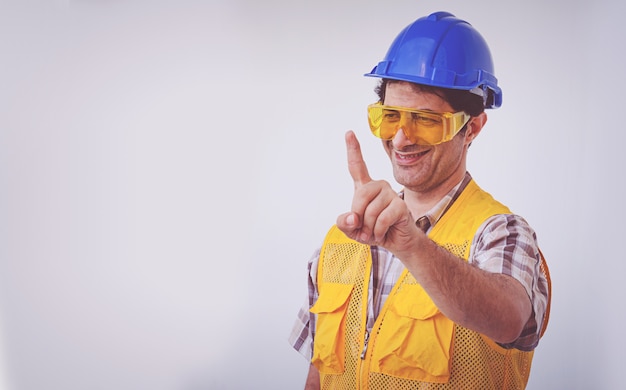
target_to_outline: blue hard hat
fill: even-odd
[[[385,78],[444,88],[467,90],[482,96],[485,103],[485,108],[495,108],[500,106],[502,101],[502,92],[495,77],[493,63],[489,47],[481,34],[467,22],[457,18],[449,12],[438,12],[418,19],[402,30],[392,43],[384,59],[365,76]]]

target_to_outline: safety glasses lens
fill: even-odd
[[[413,110],[397,107],[385,106],[378,103],[368,106],[368,120],[371,131],[375,136],[384,140],[390,140],[394,138],[399,129],[402,129],[407,138],[416,144],[429,145],[434,145],[451,140],[467,122],[471,118],[463,112],[455,113],[443,113],[443,114],[420,110]]]

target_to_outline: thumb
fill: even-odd
[[[349,212],[340,215],[337,219],[336,224],[339,229],[345,233],[349,237],[354,237],[354,232],[360,228],[360,224],[358,215],[353,212]]]

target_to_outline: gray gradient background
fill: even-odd
[[[364,107],[374,100],[374,80],[362,77],[383,55],[397,32],[417,17],[444,8],[469,21],[489,40],[504,95],[503,107],[489,112],[489,122],[470,150],[469,168],[478,183],[533,224],[551,268],[554,288],[551,324],[536,354],[529,389],[617,389],[623,384],[624,340],[624,226],[624,100],[626,59],[624,55],[623,1],[314,1],[0,1],[0,296],[2,339],[1,378],[9,390],[104,389],[109,390],[294,389],[301,388],[308,363],[289,348],[286,338],[305,294],[306,262],[336,216],[350,207],[352,184],[346,168],[343,135],[348,128],[358,132],[372,177],[390,180],[390,168],[378,141],[368,134]]]

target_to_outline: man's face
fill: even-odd
[[[469,144],[463,132],[456,135],[451,141],[436,145],[417,145],[412,143],[402,131],[398,131],[392,140],[383,141],[384,147],[391,160],[396,181],[407,189],[422,193],[427,193],[448,191],[461,180],[466,170],[465,164],[467,147]],[[448,103],[437,95],[420,91],[407,82],[389,82],[386,87],[385,100],[385,105],[432,111],[437,113],[454,112]]]

